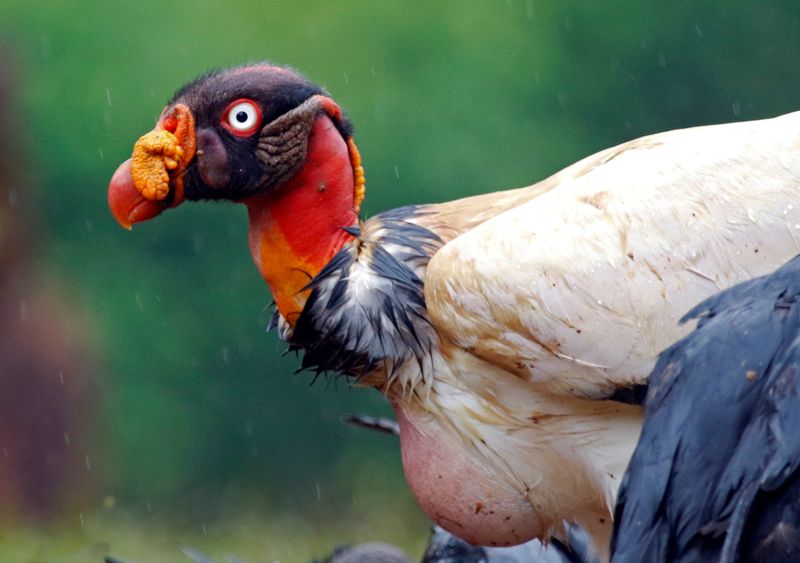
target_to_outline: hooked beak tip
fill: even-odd
[[[134,223],[145,221],[162,213],[168,206],[157,202],[148,200],[139,193],[134,184],[131,174],[131,160],[129,159],[118,167],[109,184],[108,195],[109,208],[117,222],[125,229],[131,230]]]

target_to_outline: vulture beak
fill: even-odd
[[[183,202],[184,198],[183,174],[196,153],[196,136],[194,116],[188,106],[179,103],[163,113],[154,129],[140,138],[134,145],[132,157],[119,166],[109,184],[108,199],[111,212],[120,225],[130,230],[133,224],[151,219],[166,210]]]

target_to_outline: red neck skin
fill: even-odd
[[[319,115],[313,125],[309,138],[306,162],[296,176],[275,191],[257,195],[244,200],[249,212],[249,244],[254,261],[269,286],[280,314],[293,326],[306,301],[309,291],[302,290],[352,237],[342,228],[358,224],[354,198],[354,174],[346,142],[327,115]]]

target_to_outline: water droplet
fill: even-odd
[[[49,58],[51,54],[50,43],[49,37],[46,35],[41,35],[42,51],[42,57],[45,59]]]

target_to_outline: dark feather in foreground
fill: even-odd
[[[320,562],[311,562],[314,563],[410,563],[410,561],[400,549],[394,546],[380,542],[373,542],[369,543],[337,548],[330,556]]]
[[[591,538],[579,527],[571,526],[568,530],[569,540],[566,544],[555,539],[545,546],[537,539],[512,547],[487,547],[473,546],[440,528],[435,526],[420,563],[595,563],[599,561],[591,543]]]
[[[612,545],[614,562],[667,561],[800,561],[800,377],[800,257],[796,257],[771,275],[744,282],[699,304],[682,320],[699,319],[696,330],[663,353],[651,376],[643,433],[622,484],[616,512],[616,524]]]

